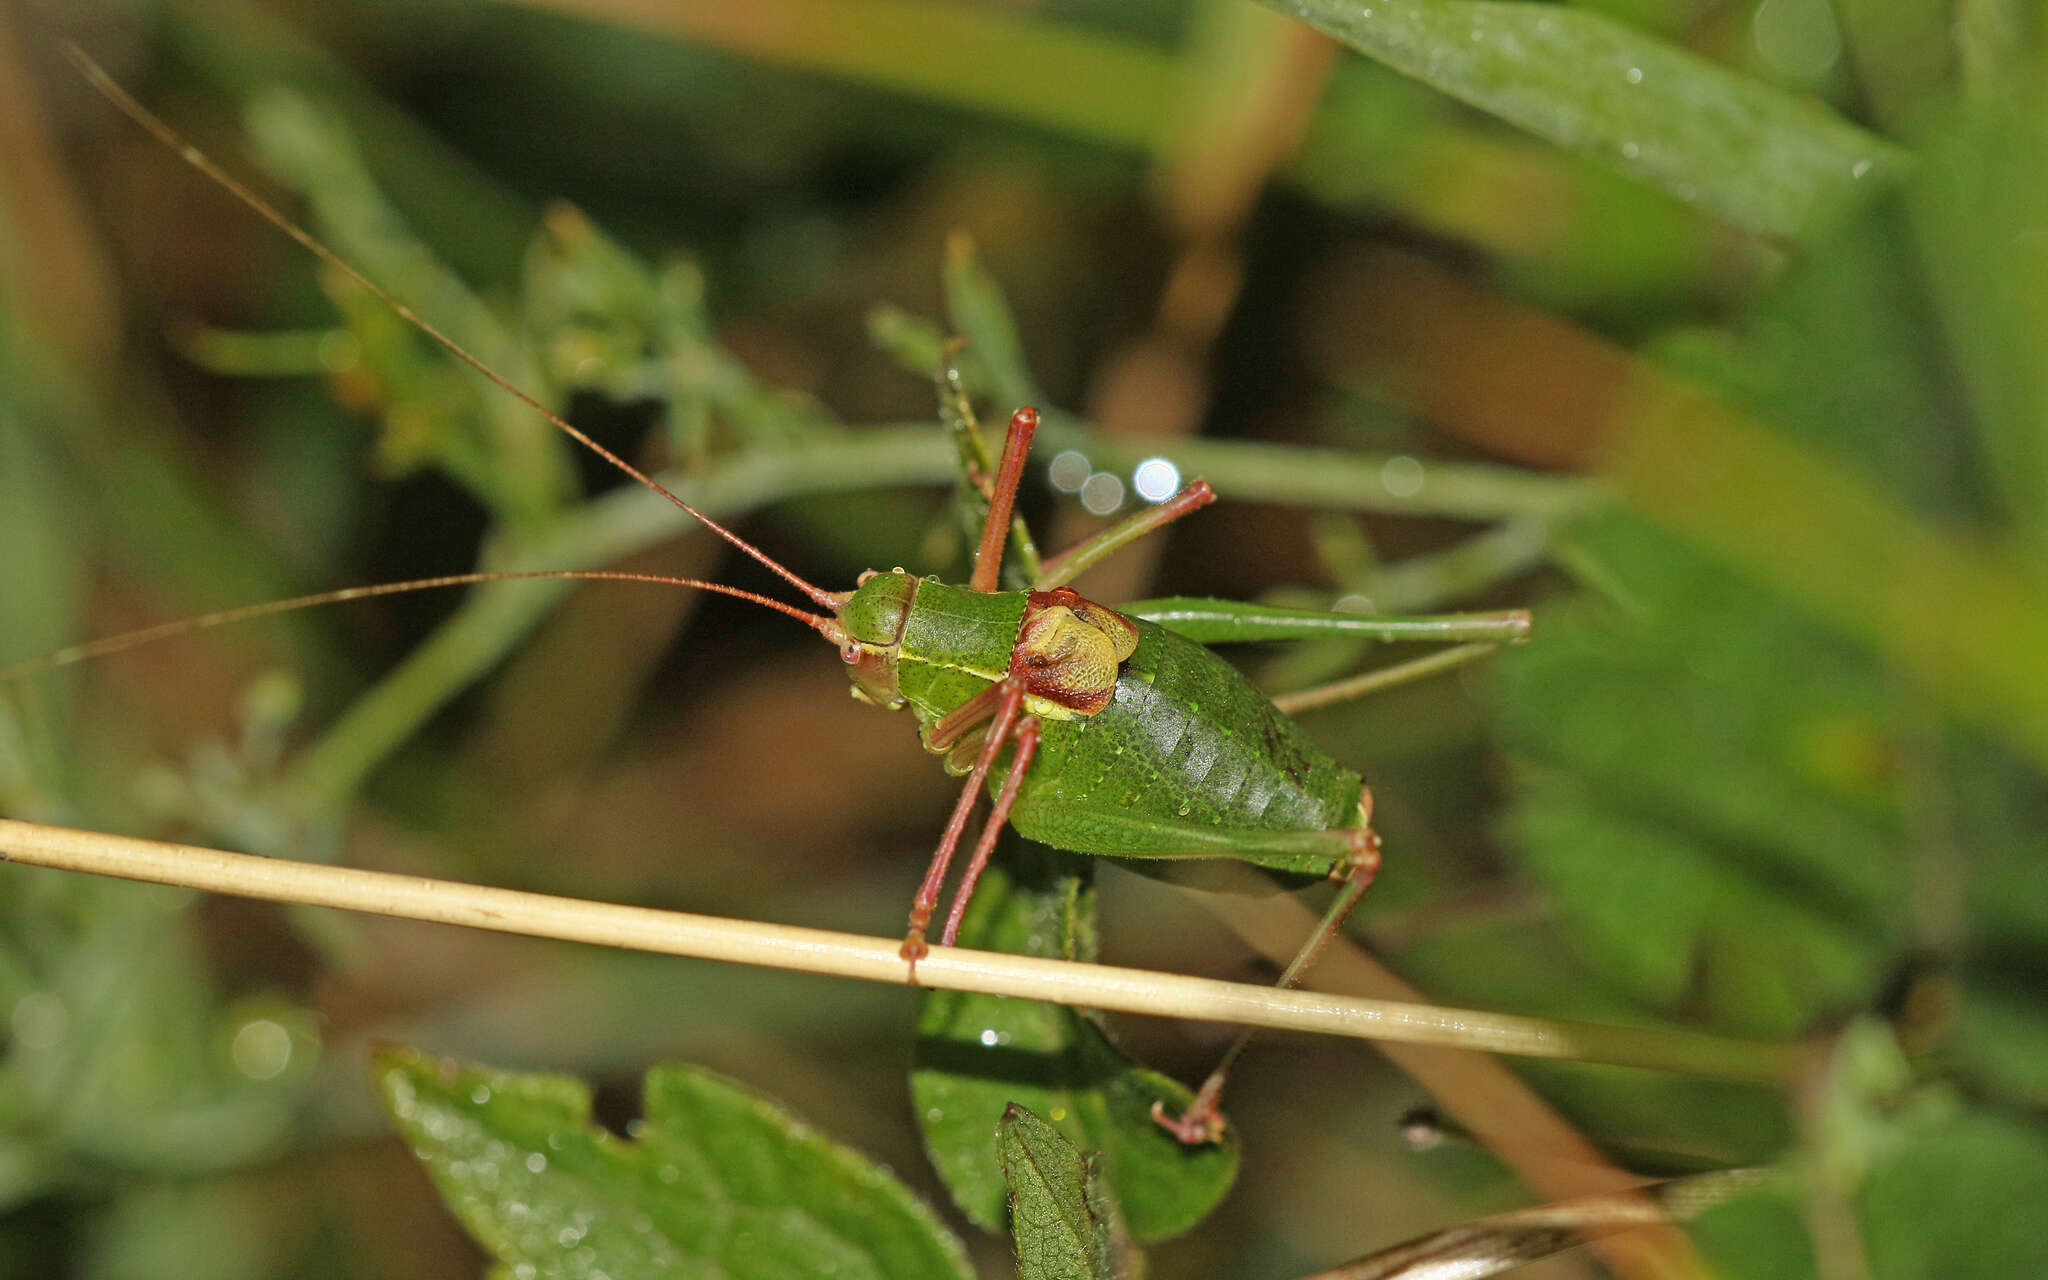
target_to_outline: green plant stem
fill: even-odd
[[[1493,643],[1469,643],[1420,658],[1272,698],[1273,705],[1284,713],[1293,715],[1359,698],[1468,664],[1495,651],[1500,646]]]
[[[417,650],[364,696],[316,743],[300,755],[283,783],[289,806],[304,817],[322,813],[345,800],[372,769],[450,698],[490,669],[543,618],[568,589],[565,583],[501,583],[480,589]],[[799,495],[949,481],[956,463],[945,437],[928,428],[864,431],[794,450],[759,451],[739,457],[700,477],[663,475],[660,481],[713,518],[723,520]],[[503,571],[589,568],[606,564],[695,528],[688,516],[648,489],[623,489],[591,502],[541,536],[486,566]]]
[[[1374,569],[1354,590],[1370,599],[1376,609],[1396,613],[1440,608],[1443,601],[1472,598],[1519,574],[1537,568],[1553,555],[1552,520],[1535,516],[1513,518],[1483,530],[1441,550],[1420,553]]]
[[[1426,461],[1419,487],[1390,489],[1386,481],[1387,465],[1396,455],[1256,442],[1204,439],[1148,440],[1095,434],[1068,415],[1049,413],[1039,436],[1047,447],[1080,450],[1101,470],[1125,470],[1154,455],[1173,461],[1184,476],[1203,475],[1216,486],[1223,501],[1265,501],[1334,510],[1486,520],[1528,517],[1555,519],[1580,511],[1604,498],[1604,488],[1594,481],[1498,465]]]
[[[1516,1210],[1466,1222],[1401,1243],[1305,1280],[1398,1280],[1402,1277],[1454,1274],[1465,1280],[1497,1275],[1614,1233],[1689,1221],[1710,1209],[1767,1187],[1771,1176],[1768,1170],[1745,1168],[1699,1174],[1642,1187]]]

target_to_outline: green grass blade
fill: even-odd
[[[1593,156],[1683,200],[1757,232],[1796,239],[1813,229],[1818,218],[1905,164],[1905,153],[1806,99],[1741,74],[1588,10],[1555,5],[1476,0],[1434,4],[1415,0],[1264,0],[1360,52],[1567,149]]]

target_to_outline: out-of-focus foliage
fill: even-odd
[[[965,556],[929,368],[949,332],[984,417],[1039,400],[1048,448],[1104,494],[1153,454],[1214,480],[1225,502],[1114,565],[1116,598],[1178,592],[1393,611],[1531,605],[1537,637],[1484,675],[1420,685],[1307,721],[1376,791],[1389,862],[1355,930],[1409,981],[1448,1003],[1813,1042],[1815,1071],[1792,1091],[1551,1063],[1523,1073],[1617,1164],[1647,1173],[1769,1163],[1777,1189],[1713,1211],[1693,1239],[1723,1273],[1849,1280],[2044,1272],[2030,1191],[2048,1181],[2048,876],[2048,351],[2048,151],[2039,20],[2012,2],[1757,0],[1562,4],[1303,0],[1308,25],[1225,0],[989,5],[966,0],[804,0],[615,11],[450,2],[10,9],[0,174],[0,661],[170,617],[340,585],[471,569],[617,564],[760,584],[354,290],[324,276],[69,81],[50,49],[65,34],[499,369],[828,586],[894,563],[949,574]],[[1052,1011],[894,993],[318,915],[6,868],[0,896],[0,1275],[401,1277],[474,1274],[483,1266],[376,1113],[367,1046],[383,1039],[595,1080],[597,1120],[623,1126],[649,1063],[697,1060],[782,1098],[979,1228],[1013,1192],[1091,1268],[1112,1197],[1160,1275],[1292,1277],[1526,1198],[1517,1152],[1404,1146],[1395,1121],[1452,1082],[1398,1077],[1353,1049],[1277,1042],[1247,1056],[1228,1101],[1243,1147],[1172,1164],[1138,1114],[1167,1084],[1134,1059],[1196,1079],[1219,1045],[1199,1033]],[[779,619],[663,593],[504,588],[454,602],[416,597],[220,631],[0,688],[0,812],[50,821],[866,932],[895,928],[950,791],[901,722],[849,702],[838,663]],[[527,1125],[507,1177],[555,1177],[558,1138],[607,1168],[640,1149],[593,1129],[587,1094],[555,1077],[488,1082],[391,1057],[382,1077],[433,1093],[442,1126]],[[1232,943],[1146,880],[1098,872],[1109,959],[1243,977]],[[698,1075],[668,1075],[777,1131],[703,1164],[708,1187],[790,1149],[853,1165]],[[975,923],[1022,945],[1093,954],[1043,899],[989,893]],[[1251,668],[1277,688],[1379,660],[1343,640],[1277,651]],[[1039,471],[1024,505],[1048,553],[1091,526],[1077,496]],[[1613,1253],[1531,1267],[1550,1278],[1631,1265]],[[1009,1243],[975,1231],[982,1274],[1010,1274]],[[985,1071],[1028,1030],[1046,1060]]]
[[[931,1158],[961,1211],[984,1229],[1002,1230],[1006,1203],[1016,1190],[1014,1178],[989,1157],[999,1121],[1010,1107],[1023,1106],[1101,1160],[1099,1195],[1110,1197],[1140,1244],[1177,1237],[1201,1222],[1229,1189],[1240,1162],[1237,1137],[1193,1151],[1185,1148],[1152,1119],[1155,1102],[1177,1116],[1193,1102],[1191,1090],[1124,1057],[1090,1016],[1055,1004],[940,991],[927,998],[918,1023],[918,1064],[911,1074],[911,1097]],[[984,877],[962,926],[959,945],[1061,959],[1090,960],[1096,957],[1094,890],[1084,859],[1036,848],[1013,850],[1009,867],[997,867]]]

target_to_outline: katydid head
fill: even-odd
[[[896,680],[897,658],[919,580],[900,568],[884,573],[871,571],[862,575],[855,590],[837,610],[837,621],[844,635],[839,645],[857,698],[888,709],[899,709],[905,701]]]

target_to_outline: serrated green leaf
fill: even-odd
[[[884,1169],[821,1136],[762,1099],[705,1071],[685,1066],[656,1067],[646,1078],[645,1115],[628,1143],[590,1124],[589,1090],[573,1078],[492,1072],[396,1047],[378,1054],[374,1065],[385,1104],[447,1203],[475,1239],[500,1263],[540,1277],[783,1277],[962,1278],[972,1276],[961,1245],[925,1206]]]
[[[1025,1108],[1013,1104],[1006,1109],[997,1128],[998,1159],[1009,1191],[1010,1216],[1020,1280],[1116,1280],[1116,1228],[1113,1202],[1106,1196],[1097,1162],[1077,1149],[1059,1130]]]
[[[959,1208],[979,1226],[1001,1231],[1007,1196],[994,1149],[995,1125],[1012,1103],[1027,1107],[1051,1122],[1078,1145],[1100,1152],[1104,1175],[1133,1238],[1144,1244],[1182,1235],[1212,1211],[1234,1181],[1239,1155],[1234,1136],[1211,1147],[1186,1148],[1151,1120],[1155,1100],[1176,1114],[1193,1100],[1189,1089],[1123,1056],[1089,1017],[1056,1004],[953,992],[928,995],[919,1023],[918,1061],[910,1086],[928,1151]],[[962,929],[962,945],[1054,958],[1093,959],[1093,907],[1087,861],[1014,841],[982,880]]]
[[[1793,238],[1811,232],[1822,215],[1906,164],[1900,150],[1834,116],[1819,104],[1731,70],[1585,8],[1492,0],[1265,0],[1269,5],[1406,74],[1566,148],[1592,156],[1747,228]]]

